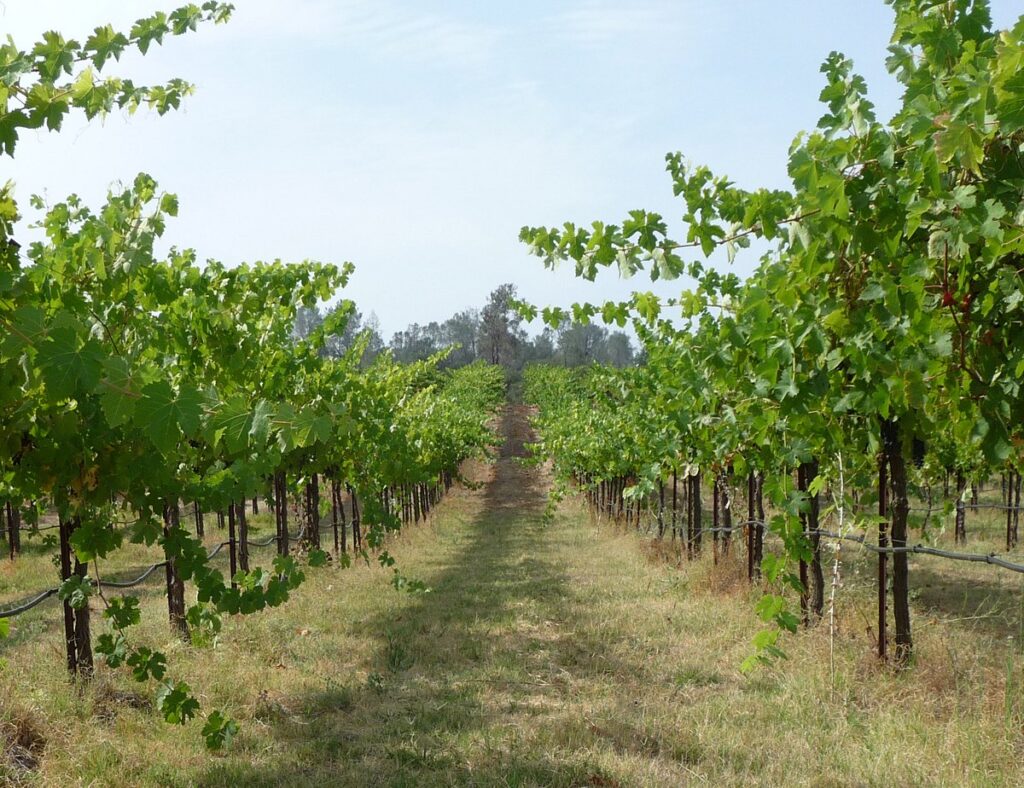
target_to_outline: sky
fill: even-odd
[[[520,227],[601,220],[619,223],[631,208],[660,211],[678,231],[683,209],[664,170],[664,154],[675,150],[746,187],[786,188],[786,153],[797,131],[813,128],[820,116],[821,62],[835,49],[853,58],[882,117],[891,116],[899,100],[898,85],[883,70],[892,17],[883,0],[594,0],[491,2],[408,0],[238,0],[231,23],[169,40],[146,56],[127,55],[109,71],[144,83],[181,76],[198,89],[175,114],[115,113],[101,123],[69,122],[61,133],[26,132],[13,159],[0,160],[0,179],[14,179],[27,220],[35,218],[26,198],[35,192],[54,202],[73,192],[96,204],[110,186],[145,170],[180,198],[181,214],[168,225],[165,242],[226,263],[273,259],[355,263],[356,273],[342,295],[378,316],[385,338],[413,322],[441,321],[459,309],[482,305],[494,286],[512,281],[526,300],[541,305],[625,298],[634,288],[675,296],[687,282],[651,283],[643,276],[626,281],[610,270],[593,283],[575,279],[570,267],[551,272],[518,241]],[[43,31],[54,29],[82,41],[98,23],[128,28],[137,17],[175,5],[148,0],[0,0],[0,34],[27,50]],[[1019,0],[993,0],[996,26],[1007,27],[1024,11]],[[745,276],[757,262],[753,253],[737,258],[733,270]]]

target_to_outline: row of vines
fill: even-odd
[[[341,358],[328,358],[324,342],[343,330],[347,312],[342,308],[305,340],[292,337],[297,310],[334,298],[353,268],[312,262],[224,265],[179,247],[160,253],[166,223],[177,214],[178,200],[145,174],[110,192],[105,203],[93,209],[74,195],[51,206],[34,197],[30,205],[38,217],[24,244],[15,239],[21,217],[10,182],[0,192],[0,498],[6,516],[12,558],[24,532],[30,537],[52,527],[59,584],[52,591],[63,604],[67,667],[80,678],[93,674],[95,653],[111,667],[127,666],[138,681],[156,681],[158,708],[168,722],[184,723],[197,715],[200,705],[188,684],[172,680],[165,655],[131,637],[142,613],[138,597],[113,594],[104,567],[127,542],[160,546],[166,589],[170,625],[185,642],[194,628],[219,628],[222,614],[251,613],[284,603],[303,578],[303,567],[326,564],[331,558],[320,544],[321,489],[328,490],[334,530],[347,502],[355,550],[392,566],[384,544],[386,533],[425,515],[456,476],[461,461],[486,450],[493,440],[488,422],[505,389],[502,370],[482,364],[443,374],[434,360],[402,367],[383,354],[367,367],[359,341]],[[0,151],[13,157],[22,128],[57,130],[73,112],[90,118],[147,105],[161,114],[177,107],[193,88],[181,80],[144,88],[125,78],[100,76],[130,48],[145,53],[166,38],[228,19],[232,6],[210,1],[141,19],[126,33],[100,26],[83,44],[52,31],[28,51],[10,42],[0,46]],[[275,508],[277,555],[269,569],[250,565],[245,500],[265,498]],[[202,541],[203,514],[227,513],[231,569],[226,577]],[[203,734],[210,746],[223,746],[237,725],[217,710],[207,713]],[[303,500],[304,522],[289,535],[289,502]],[[10,632],[11,606],[0,606],[0,635]],[[92,606],[102,608],[103,632],[93,639]],[[336,562],[348,564],[347,545],[336,542]],[[193,514],[195,530],[181,516],[183,503]],[[395,569],[395,585],[410,585]]]
[[[540,407],[538,452],[594,495],[640,500],[663,494],[669,479],[693,486],[697,522],[703,475],[718,499],[740,484],[748,488],[749,512],[751,574],[762,572],[769,588],[758,609],[769,626],[754,640],[761,658],[778,655],[778,636],[800,624],[792,600],[800,599],[805,617],[821,616],[824,586],[820,521],[829,516],[842,536],[858,536],[873,543],[879,558],[879,651],[902,667],[912,659],[908,527],[913,491],[954,479],[954,498],[963,501],[969,483],[1003,475],[1015,497],[1024,461],[1024,51],[1024,17],[1010,30],[993,30],[988,4],[979,0],[888,0],[896,18],[886,66],[903,87],[902,106],[888,122],[877,118],[864,82],[847,58],[835,52],[822,64],[824,114],[815,130],[795,137],[787,162],[793,188],[746,190],[675,153],[666,157],[675,195],[683,200],[684,237],[677,238],[661,215],[636,209],[620,224],[523,228],[522,240],[551,267],[568,260],[581,277],[593,279],[602,267],[614,266],[626,277],[646,269],[653,279],[690,276],[697,284],[669,302],[638,291],[626,302],[543,309],[545,322],[602,320],[635,327],[645,349],[645,366],[570,380],[558,370],[533,369],[526,389]],[[707,257],[736,255],[755,240],[765,252],[747,280],[710,265]],[[1007,506],[1007,548],[1017,544],[1016,503]],[[763,528],[778,537],[779,552],[762,553]],[[539,309],[522,303],[522,313],[535,318]]]

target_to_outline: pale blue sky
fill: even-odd
[[[664,154],[675,149],[746,186],[786,186],[786,151],[796,131],[812,127],[821,113],[819,63],[834,49],[853,57],[881,113],[889,115],[898,101],[897,87],[883,70],[891,13],[881,0],[703,0],[571,0],[567,2],[412,2],[408,0],[238,0],[232,23],[169,42],[146,57],[124,57],[120,71],[150,80],[182,75],[199,87],[181,112],[164,117],[114,115],[101,126],[72,125],[64,134],[25,134],[15,161],[2,160],[0,178],[15,178],[21,198],[42,190],[53,200],[73,191],[97,200],[108,184],[144,169],[181,197],[181,216],[168,227],[167,241],[228,262],[259,259],[353,261],[358,268],[346,295],[379,315],[385,337],[413,321],[423,323],[482,302],[495,285],[510,280],[532,302],[543,304],[622,297],[635,287],[651,289],[646,278],[624,283],[611,273],[592,284],[574,280],[570,271],[546,272],[517,240],[520,226],[621,219],[631,207],[659,210],[672,220],[682,214],[664,170]],[[84,37],[98,23],[124,24],[169,3],[104,0],[1,0],[0,31],[25,48],[46,28]],[[994,0],[995,22],[1005,28],[1024,12],[1020,0]],[[653,288],[666,296],[677,293],[682,282]],[[740,259],[735,269],[748,272],[753,260]]]

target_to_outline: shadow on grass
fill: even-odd
[[[912,569],[912,591],[917,605],[942,622],[962,628],[993,641],[1005,642],[1008,637],[1019,637],[1024,629],[1024,578],[1000,569],[984,568],[987,577],[966,577],[958,573],[950,573],[947,567],[933,568],[920,564]]]
[[[213,765],[201,781],[204,785],[590,785],[617,784],[583,759],[566,762],[523,742],[532,733],[521,728],[553,724],[544,715],[572,704],[569,680],[624,670],[587,636],[576,636],[572,590],[567,574],[544,553],[546,486],[542,474],[519,463],[528,432],[523,408],[508,408],[502,425],[506,440],[492,478],[482,492],[483,509],[428,581],[432,592],[416,597],[397,612],[372,618],[357,627],[381,644],[366,685],[331,685],[294,701],[304,711],[301,719],[285,717],[268,721],[274,735],[289,749],[280,770],[248,766],[233,758]]]

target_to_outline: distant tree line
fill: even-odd
[[[544,362],[571,367],[588,365],[595,362],[620,367],[631,366],[639,361],[630,336],[622,331],[611,331],[600,325],[567,325],[558,330],[546,328],[538,336],[530,337],[522,326],[522,319],[511,306],[517,295],[515,285],[503,284],[493,290],[482,307],[461,310],[442,322],[433,321],[424,325],[414,323],[395,333],[386,345],[380,333],[379,322],[373,313],[367,318],[356,308],[341,303],[322,312],[315,308],[301,310],[297,317],[294,332],[296,338],[304,338],[321,326],[334,310],[351,308],[352,312],[343,331],[328,338],[324,353],[339,357],[350,349],[360,336],[368,337],[363,363],[368,363],[387,346],[397,360],[405,363],[425,359],[446,348],[453,348],[441,365],[444,369],[461,367],[480,359],[502,366],[516,374],[527,362]]]

